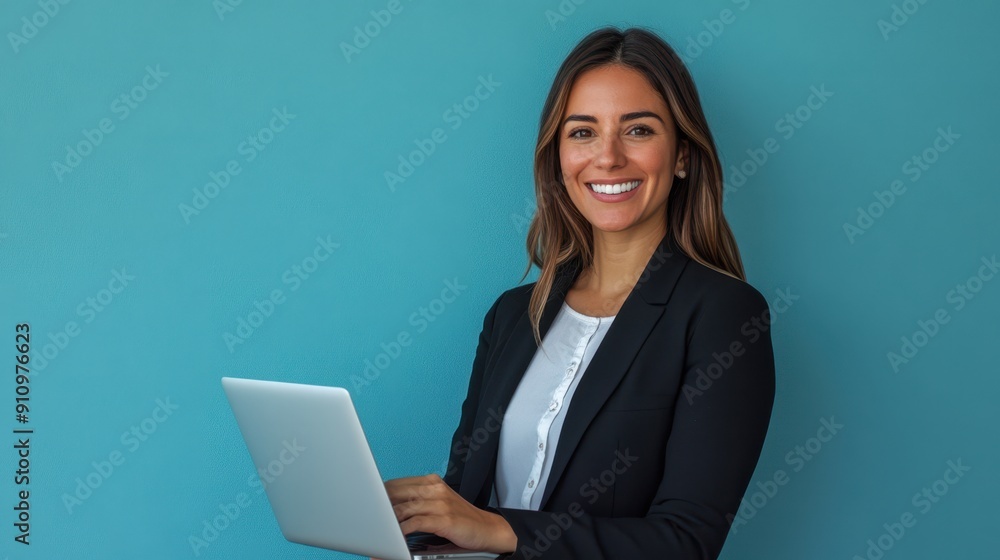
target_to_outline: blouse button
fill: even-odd
[[[552,401],[549,406],[549,410],[551,411],[555,411],[558,407],[558,402],[554,401]]]
[[[539,442],[538,447],[541,450],[545,449],[544,448],[544,444],[543,442]]]
[[[533,488],[534,486],[534,480],[529,480],[528,484],[528,488]]]

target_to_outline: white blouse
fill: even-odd
[[[615,317],[592,317],[579,313],[564,303],[554,319],[510,401],[501,426],[496,472],[490,506],[535,510],[539,508],[564,419],[573,394],[589,363]]]

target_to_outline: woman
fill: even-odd
[[[590,34],[577,45],[559,69],[543,109],[535,157],[537,211],[527,237],[530,264],[540,267],[539,281],[503,292],[486,314],[458,429],[453,436],[449,468],[443,479],[435,474],[386,481],[386,487],[404,533],[431,532],[466,548],[506,553],[517,559],[544,558],[714,559],[718,556],[758,460],[769,422],[774,396],[774,366],[767,301],[745,279],[738,248],[722,211],[722,169],[692,79],[676,53],[660,38],[645,30],[604,28]]]

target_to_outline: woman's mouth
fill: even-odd
[[[643,183],[643,180],[624,180],[613,182],[585,182],[588,191],[598,200],[605,202],[621,202],[633,197]]]

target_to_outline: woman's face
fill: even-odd
[[[563,182],[570,197],[580,212],[596,229],[608,232],[622,231],[644,223],[654,215],[661,221],[675,172],[683,170],[684,146],[679,154],[672,118],[665,102],[638,71],[619,65],[609,65],[586,71],[578,77],[572,87],[560,130],[559,151]]]

